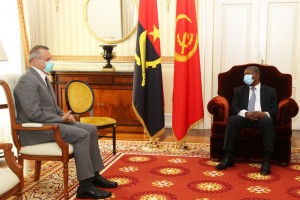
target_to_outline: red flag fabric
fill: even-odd
[[[152,140],[163,134],[165,131],[164,116],[164,106],[163,93],[162,78],[161,63],[160,40],[157,7],[156,0],[140,0],[139,5],[139,19],[137,31],[136,52],[134,69],[133,92],[133,109],[139,120],[143,126],[148,137]]]
[[[176,17],[175,45],[174,66],[174,75],[173,98],[172,125],[174,137],[179,141],[183,140],[190,129],[200,120],[204,117],[202,93],[201,76],[200,66],[199,43],[195,6],[194,0],[177,0]]]

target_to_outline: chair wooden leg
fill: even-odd
[[[18,192],[17,195],[17,200],[22,200],[23,199],[22,196],[22,190]]]
[[[18,158],[18,164],[19,164],[24,167],[24,161],[22,156],[18,156],[17,160]]]
[[[114,125],[112,134],[113,138],[113,155],[117,154],[116,153],[116,128]]]
[[[38,181],[40,178],[41,165],[41,161],[40,160],[36,160],[35,163],[35,170],[34,177],[34,181]]]
[[[68,199],[69,195],[68,194],[68,163],[63,163],[63,171],[64,187],[64,199]]]

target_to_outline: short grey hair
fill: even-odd
[[[40,58],[40,54],[39,50],[41,49],[48,50],[50,49],[46,46],[42,45],[38,45],[34,46],[30,51],[29,56],[29,61],[30,63],[33,59],[38,58],[38,59]]]

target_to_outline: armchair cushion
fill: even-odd
[[[0,177],[1,175],[0,184],[0,195],[1,195],[8,191],[12,188],[16,186],[16,185],[20,183],[20,181],[18,177],[13,171],[8,168],[1,168],[0,171]]]
[[[12,152],[12,144],[8,143],[0,143],[0,149],[4,149],[4,159],[6,166],[7,167],[1,167],[0,170],[0,199],[6,199],[12,195],[18,194],[17,195],[18,199],[20,199],[22,195],[22,189],[24,184],[23,175],[23,167],[16,162],[16,158]]]
[[[116,120],[112,118],[106,117],[81,117],[80,120],[80,122],[85,123],[92,124],[98,127],[98,126],[102,126],[110,124],[116,124]]]
[[[56,142],[47,142],[49,143],[45,143],[33,145],[21,147],[19,152],[22,154],[32,155],[47,156],[62,156],[62,151],[60,147],[58,146]],[[69,144],[69,154],[72,154],[73,152],[73,145]]]

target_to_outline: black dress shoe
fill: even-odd
[[[261,174],[264,175],[269,175],[270,173],[270,162],[268,161],[263,161],[261,169]]]
[[[108,188],[114,188],[118,187],[118,183],[113,181],[110,181],[106,179],[100,175],[98,175],[92,178],[92,184],[97,187]]]
[[[92,199],[103,199],[111,197],[112,193],[107,191],[101,190],[99,189],[91,185],[92,186],[86,187],[81,187],[79,186],[77,190],[77,194],[76,197],[79,198],[83,199],[87,198]]]
[[[234,162],[233,159],[225,158],[220,162],[222,163],[219,163],[216,167],[217,170],[223,170],[229,167],[233,167],[234,166]]]

